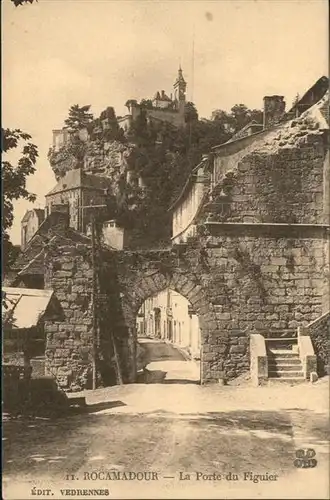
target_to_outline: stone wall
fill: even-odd
[[[45,259],[45,288],[52,288],[56,299],[59,303],[60,317],[45,322],[46,352],[46,372],[55,377],[59,385],[64,389],[79,390],[83,387],[91,388],[92,340],[92,310],[91,299],[93,271],[91,265],[90,249],[84,245],[77,245],[49,246]]]
[[[175,110],[159,109],[154,108],[150,109],[146,109],[146,112],[148,119],[167,122],[177,127],[181,127],[185,125],[185,120],[184,113],[178,112],[180,111]]]
[[[329,285],[324,273],[327,264],[325,251],[328,241],[325,229],[306,226],[270,226],[217,224],[204,224],[204,232],[195,243],[175,249],[152,251],[99,251],[97,261],[99,280],[99,341],[98,384],[108,385],[116,382],[113,363],[113,338],[117,349],[124,382],[134,382],[136,374],[136,315],[144,300],[168,287],[182,294],[192,305],[199,318],[201,333],[201,369],[202,383],[217,382],[222,379],[229,380],[249,370],[249,350],[250,334],[291,331],[300,326],[306,326],[321,315],[324,291]],[[90,246],[79,244],[50,247],[46,256],[46,288],[53,288],[63,313],[61,318],[46,322],[46,366],[65,390],[77,390],[91,386],[93,326],[92,321],[92,267]],[[323,341],[315,344],[317,352],[322,349]]]
[[[319,375],[330,374],[329,358],[330,350],[330,313],[326,311],[326,313],[306,327],[306,331],[307,331],[311,338],[314,349],[317,354],[317,370]]]
[[[226,154],[220,150],[216,155],[214,165],[214,176],[216,183],[213,194],[213,205],[209,211],[213,220],[240,222],[305,223],[314,224],[328,223],[327,216],[328,194],[325,188],[329,174],[329,163],[327,155],[327,136],[317,128],[316,124],[308,118],[301,118],[299,123],[293,121],[266,135],[262,134],[251,139],[251,144],[245,145],[240,151]]]
[[[94,338],[97,353],[96,358],[97,386],[111,385],[117,382],[114,366],[114,343],[116,344],[123,382],[130,381],[128,374],[130,368],[127,347],[129,343],[126,324],[121,319],[120,297],[116,283],[117,279],[111,258],[111,252],[98,248],[96,255],[96,280],[94,280],[93,269],[92,250],[90,245],[72,242],[65,243],[57,240],[48,246],[45,256],[45,288],[52,288],[57,301],[59,314],[51,320],[45,321],[46,352],[46,372],[53,376],[61,388],[70,391],[92,388],[92,374]],[[97,300],[96,304],[97,328],[93,329],[93,286],[96,281]]]
[[[119,282],[123,295],[122,301],[126,311],[125,318],[133,330],[137,310],[144,300],[167,286],[181,293],[192,303],[200,319],[202,347],[202,382],[213,382],[223,378],[230,379],[249,369],[249,334],[256,333],[278,332],[295,330],[299,325],[304,326],[321,315],[324,294],[329,284],[324,273],[327,264],[325,248],[329,243],[324,229],[293,228],[261,227],[235,227],[222,225],[213,227],[208,225],[209,236],[202,236],[197,244],[181,250],[181,255],[177,256],[174,251],[163,255],[155,253],[121,253],[118,271]]]

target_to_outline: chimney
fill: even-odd
[[[273,127],[279,123],[283,117],[285,113],[285,106],[286,104],[284,100],[284,96],[275,95],[271,96],[264,96],[264,104],[263,127],[264,129]]]
[[[164,99],[165,95],[165,91],[163,90],[161,90],[161,98]]]

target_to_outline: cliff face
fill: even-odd
[[[129,177],[127,173],[129,169],[128,160],[135,146],[131,144],[125,144],[115,140],[110,142],[92,141],[86,143],[83,161],[83,168],[86,173],[108,177],[111,181],[114,196],[119,194],[121,184],[126,182],[127,178]]]
[[[58,151],[50,150],[49,155],[50,164],[57,179],[65,175],[67,171],[77,168],[82,168],[87,173],[103,176],[116,179],[121,175],[126,174],[127,168],[127,160],[134,148],[134,144],[129,144],[117,141],[90,140],[83,141],[74,137],[72,141],[66,144]]]

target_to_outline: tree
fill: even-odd
[[[142,99],[140,103],[140,106],[145,108],[147,109],[151,109],[153,108],[153,104],[151,99]]]
[[[65,121],[65,123],[71,133],[77,132],[82,129],[87,128],[89,124],[93,121],[93,114],[89,112],[91,106],[89,105],[80,106],[77,104],[74,105],[69,108],[69,113],[68,117]]]
[[[198,120],[198,113],[194,103],[193,103],[189,101],[185,104],[185,111],[184,109],[185,115],[185,122],[187,123]]]
[[[2,159],[3,200],[2,240],[3,242],[3,267],[6,271],[11,262],[11,255],[13,250],[13,246],[9,240],[8,229],[10,229],[13,223],[13,209],[14,211],[13,200],[24,199],[30,202],[35,201],[36,196],[28,191],[26,187],[26,183],[27,177],[35,172],[35,166],[38,156],[37,146],[30,142],[31,136],[19,129],[9,130],[11,129],[2,129],[2,151],[4,155],[17,148],[19,144],[23,141],[23,146],[21,156],[15,166],[9,161]]]
[[[101,136],[104,140],[109,141],[116,140],[124,142],[125,141],[124,132],[119,126],[114,108],[110,106],[105,109],[105,110],[101,112],[99,120],[101,125]],[[93,129],[93,124],[98,120],[94,120],[90,128]]]
[[[35,1],[37,2],[38,0],[11,0],[11,1],[16,7],[20,5],[22,5],[26,3],[30,3],[31,4]]]
[[[262,123],[262,111],[255,109],[249,109],[246,105],[242,104],[235,104],[231,109],[229,113],[225,111],[218,109],[212,112],[211,120],[219,124],[221,123],[224,130],[225,130],[232,135],[236,133],[240,130],[251,121],[255,121],[258,123]]]
[[[133,106],[138,106],[137,100],[133,99],[130,99],[126,101],[125,106],[129,109]]]

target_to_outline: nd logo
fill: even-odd
[[[298,468],[312,468],[316,467],[318,461],[314,458],[316,454],[315,450],[311,448],[307,448],[309,449],[300,449],[296,450],[295,454],[296,458],[294,461],[294,466]]]

